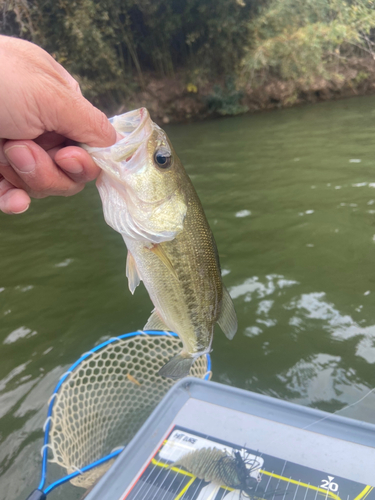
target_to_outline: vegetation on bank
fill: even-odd
[[[110,112],[146,105],[156,117],[164,121],[212,115],[232,115],[250,110],[289,105],[301,102],[375,91],[375,1],[368,0],[0,0],[0,32],[34,41],[48,51],[78,79],[85,95],[93,102]]]

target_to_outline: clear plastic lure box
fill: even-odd
[[[212,481],[205,481],[193,474],[198,472],[173,465],[181,457],[194,450],[214,448],[224,450],[233,457],[236,451],[247,457],[248,475],[253,478],[251,496],[258,499],[305,500],[327,499],[348,500],[375,499],[375,425],[338,416],[216,383],[190,378],[180,381],[170,390],[111,468],[100,480],[87,496],[85,500],[209,500],[246,498],[243,492]]]

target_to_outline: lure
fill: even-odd
[[[127,376],[128,380],[137,385],[139,386],[143,385],[129,373],[125,376]]]
[[[204,448],[187,453],[171,465],[173,466],[181,466],[198,478],[206,481],[210,481],[218,483],[227,487],[239,490],[250,496],[254,488],[258,483],[257,479],[250,476],[251,472],[257,469],[259,465],[254,458],[248,460],[249,454],[242,457],[240,451],[235,451],[231,454],[216,448]]]

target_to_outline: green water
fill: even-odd
[[[167,131],[193,182],[204,206],[218,245],[225,282],[234,300],[239,322],[238,334],[230,343],[218,328],[213,343],[213,380],[333,412],[360,399],[375,385],[375,160],[375,96],[299,108],[194,124],[168,127]],[[106,338],[142,328],[153,307],[142,285],[133,297],[128,290],[125,275],[126,251],[121,237],[104,223],[99,196],[93,184],[80,194],[70,199],[59,198],[34,201],[26,214],[12,217],[0,213],[0,499],[23,499],[39,482],[41,431],[46,415],[46,403],[60,375],[84,352]],[[354,407],[343,411],[344,415],[375,423],[375,397],[371,394]],[[62,488],[49,498],[75,498],[76,490]]]

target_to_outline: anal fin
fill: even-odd
[[[221,312],[219,318],[217,322],[227,338],[231,340],[234,336],[237,330],[237,326],[238,326],[236,313],[234,307],[233,302],[227,290],[223,284],[223,296],[222,301]]]
[[[156,310],[157,309],[154,309],[146,324],[143,329],[144,330],[153,330],[170,331],[170,328],[168,328],[160,317]]]

